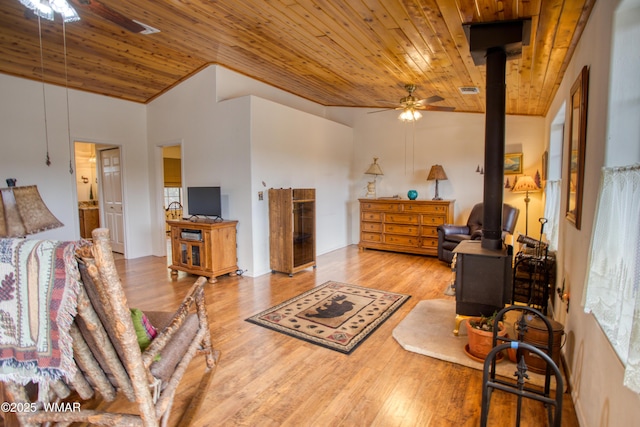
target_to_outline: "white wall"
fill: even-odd
[[[297,108],[323,114],[324,108],[220,67],[211,66],[149,103],[148,109],[149,154],[155,161],[148,174],[156,184],[152,191],[155,196],[155,210],[161,209],[158,147],[176,141],[182,142],[184,187],[200,185],[219,185],[223,191],[223,218],[238,220],[238,267],[251,276],[269,272],[268,223],[267,189],[271,187],[313,187],[317,189],[317,214],[318,254],[350,244],[346,230],[348,213],[345,207],[349,189],[348,180],[352,149],[352,132],[350,128]],[[164,254],[162,215],[155,214],[153,227],[154,254]],[[254,90],[269,98],[287,101],[298,107],[293,108],[253,96],[242,95]],[[258,200],[258,191],[265,191],[263,202]]]
[[[268,188],[316,188],[316,253],[319,255],[350,244],[351,240],[347,228],[349,221],[348,205],[353,198],[349,191],[350,172],[353,150],[353,132],[351,128],[338,123],[259,98],[251,97],[251,127],[252,131],[251,146],[252,196],[255,255],[255,273],[260,274],[269,271],[268,216]],[[258,201],[258,191],[264,191],[264,201]]]
[[[151,163],[149,169],[149,179],[153,213],[150,220],[152,247],[152,254],[164,257],[166,249],[163,205],[162,164],[161,146],[181,144],[182,160],[183,194],[186,194],[187,184],[191,186],[202,185],[220,185],[220,178],[215,171],[215,155],[211,146],[211,142],[215,132],[213,124],[215,97],[215,68],[209,67],[193,76],[151,102],[147,105],[148,153]]]
[[[590,67],[583,209],[582,226],[579,231],[563,217],[560,221],[558,261],[559,279],[558,286],[564,282],[571,299],[565,325],[567,340],[563,352],[568,363],[572,385],[572,394],[581,425],[586,427],[610,425],[615,426],[637,425],[640,418],[640,397],[623,386],[623,367],[592,314],[585,314],[583,304],[584,286],[594,217],[602,165],[606,165],[605,154],[608,150],[612,164],[628,164],[638,160],[638,140],[637,115],[627,119],[634,122],[630,129],[611,129],[612,125],[607,122],[609,103],[614,102],[609,95],[613,19],[615,7],[622,2],[614,0],[606,2],[596,2],[589,20],[546,118],[546,133],[550,134],[553,119],[569,99],[571,86],[585,64]],[[626,54],[637,57],[637,44],[627,43]],[[564,188],[561,203],[563,214],[566,204],[566,192]],[[611,146],[611,138],[623,140],[621,145]],[[632,72],[625,77],[625,81],[634,80],[637,74]],[[565,133],[564,156],[566,160],[568,145]],[[615,115],[620,111],[620,105],[612,107]],[[563,170],[563,181],[567,180],[567,171]]]
[[[483,201],[483,175],[476,172],[478,165],[482,168],[484,161],[484,138],[485,116],[481,114],[446,112],[425,112],[422,119],[413,124],[405,124],[397,119],[398,111],[367,114],[367,110],[361,110],[355,120],[355,152],[352,173],[354,198],[352,202],[353,222],[353,241],[358,242],[358,207],[356,198],[366,196],[366,183],[372,179],[364,173],[375,157],[379,157],[379,163],[384,173],[377,181],[377,197],[398,195],[406,199],[408,189],[418,190],[418,199],[433,199],[435,192],[435,182],[426,180],[430,167],[434,164],[442,164],[449,180],[439,182],[439,194],[443,199],[455,199],[455,223],[464,225],[474,204]],[[523,152],[523,173],[533,176],[537,170],[541,170],[541,161],[544,148],[544,120],[538,117],[506,116],[505,135],[507,152]],[[544,213],[540,193],[530,195],[529,216],[529,233],[535,237],[539,237],[539,224],[536,220]],[[513,205],[521,210],[516,230],[525,233],[525,211],[524,194],[511,193],[507,188],[504,193],[504,202]],[[514,175],[506,175],[512,185]]]
[[[46,85],[47,117],[51,166],[45,166],[45,155],[46,151],[42,87],[42,83],[0,74],[0,144],[3,154],[0,158],[3,186],[6,178],[18,178],[18,185],[37,185],[43,199],[51,211],[65,226],[61,228],[37,234],[33,238],[44,238],[70,240],[79,238],[77,199],[75,192],[75,175],[69,174],[69,140],[67,128],[67,113],[65,88]],[[148,219],[149,213],[146,142],[146,110],[144,105],[77,91],[69,90],[70,130],[72,140],[118,145],[122,147],[123,176],[127,183],[124,194],[126,238],[125,247],[127,257],[132,258],[146,255],[150,252]]]
[[[326,116],[326,107],[321,105],[266,84],[220,66],[214,66],[217,78],[216,91],[216,100],[219,102],[251,95],[275,102],[276,103],[289,106],[297,110],[321,117]]]

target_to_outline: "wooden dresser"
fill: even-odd
[[[360,241],[359,246],[362,250],[366,248],[436,256],[438,243],[437,226],[446,223],[453,223],[454,209],[454,200],[414,200],[388,199],[360,199]]]

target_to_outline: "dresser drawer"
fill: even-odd
[[[363,211],[361,214],[361,220],[364,221],[381,221],[382,219],[382,215],[384,215],[380,212]]]
[[[384,234],[384,243],[388,244],[408,246],[417,247],[419,246],[419,237],[408,236],[398,235]]]
[[[423,214],[421,219],[421,223],[424,225],[435,225],[433,226],[441,225],[446,223],[446,216],[436,215],[425,215]]]
[[[419,229],[417,225],[392,224],[386,223],[388,224],[384,224],[384,233],[400,234],[413,236],[417,236]]]
[[[396,203],[376,202],[362,202],[361,205],[361,211],[377,211],[392,212],[396,212],[400,211],[400,204]]]
[[[366,232],[381,232],[382,230],[382,223],[378,222],[378,223],[367,222],[363,222],[361,226],[361,231]]]
[[[406,212],[429,213],[439,214],[446,215],[448,210],[448,202],[446,205],[442,204],[412,204],[406,203],[408,204],[403,204],[403,211]]]
[[[438,237],[437,228],[438,227],[424,226],[421,229],[421,236],[429,237],[433,237],[437,238]]]
[[[438,244],[438,239],[436,238],[427,238],[425,237],[421,239],[421,247],[426,248],[436,248],[437,250]]]
[[[419,215],[415,214],[391,213],[386,213],[384,216],[384,222],[392,223],[411,224],[418,224],[419,219]]]
[[[361,240],[364,242],[369,242],[380,243],[382,240],[382,235],[378,233],[361,232]]]

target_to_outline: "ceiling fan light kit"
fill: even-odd
[[[422,116],[422,114],[418,111],[414,109],[405,109],[398,117],[398,119],[404,122],[408,122],[415,121],[419,120]]]
[[[21,4],[34,12],[38,17],[53,21],[54,19],[54,13],[58,13],[61,15],[64,22],[74,22],[80,20],[80,17],[74,8],[65,0],[19,0]]]
[[[414,122],[420,119],[423,115],[418,110],[441,111],[453,111],[455,107],[439,106],[429,105],[431,104],[445,100],[441,96],[435,95],[422,99],[416,98],[413,94],[417,87],[415,84],[407,84],[403,87],[407,90],[408,95],[400,99],[396,108],[387,108],[371,112],[368,114],[386,111],[393,109],[402,111],[398,117],[398,119],[404,122]]]

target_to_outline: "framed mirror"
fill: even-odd
[[[569,113],[569,137],[568,141],[569,145],[567,164],[568,175],[567,180],[567,198],[566,217],[577,229],[581,229],[581,217],[584,175],[584,167],[586,143],[587,110],[589,70],[588,66],[584,66],[580,74],[574,83],[571,89],[570,96],[571,107]]]

